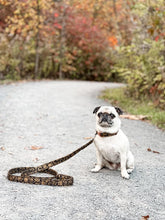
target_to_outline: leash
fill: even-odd
[[[66,186],[73,185],[73,177],[71,176],[66,175],[62,174],[58,174],[55,170],[49,168],[51,167],[59,164],[69,159],[94,142],[94,138],[82,146],[71,153],[65,156],[36,167],[19,167],[11,169],[8,171],[8,175],[7,176],[8,180],[16,182],[26,183],[40,185],[60,186]],[[37,173],[45,173],[53,175],[53,177],[40,177],[34,176],[32,175]],[[20,173],[20,175],[15,175],[16,173]]]

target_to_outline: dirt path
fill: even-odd
[[[96,161],[94,145],[93,144],[72,159],[54,168],[59,172],[74,176],[74,185],[69,187],[54,187],[23,184],[11,182],[6,179],[8,169],[19,166],[36,166],[63,156],[71,152],[86,142],[85,138],[93,136],[95,132],[95,119],[92,113],[95,106],[108,104],[97,98],[100,91],[106,87],[113,87],[120,86],[119,84],[75,81],[42,81],[40,82],[30,82],[5,85],[0,85],[0,193],[0,220],[78,220],[140,220],[142,216],[150,216],[149,220],[165,220],[165,214],[165,133],[159,130],[150,124],[140,121],[122,120],[122,129],[128,136],[131,144],[131,148],[136,160],[136,168],[132,175],[130,180],[125,180],[121,178],[119,171],[110,171],[104,168],[99,174],[91,173],[90,170]],[[30,146],[39,146],[44,148],[39,150],[30,150]],[[160,152],[160,154],[147,151],[147,148]]]

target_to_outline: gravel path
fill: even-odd
[[[71,175],[74,177],[74,185],[67,187],[58,187],[31,185],[11,182],[6,179],[7,171],[11,168],[21,166],[36,166],[63,156],[71,152],[86,142],[86,137],[92,137],[95,132],[95,119],[92,113],[95,106],[108,104],[98,98],[98,93],[106,87],[117,87],[121,84],[73,81],[42,81],[40,82],[32,82],[18,83],[0,86],[0,194],[0,220],[80,220],[139,220],[144,216],[150,215],[149,220],[165,220],[165,133],[151,125],[145,122],[122,119],[122,128],[129,138],[131,144],[131,148],[136,160],[136,168],[132,175],[130,180],[125,180],[121,178],[119,171],[111,171],[104,169],[99,173],[91,173],[90,170],[96,162],[95,149],[93,144],[73,158],[66,162],[54,168],[60,173]],[[42,146],[44,149],[36,150],[30,150],[29,146]],[[147,147],[160,152],[160,154],[147,151]]]

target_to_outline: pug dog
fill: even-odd
[[[123,113],[121,109],[117,107],[105,106],[100,106],[95,108],[93,112],[96,116],[96,135],[94,139],[94,143],[96,147],[97,164],[95,166],[91,171],[96,172],[100,171],[103,167],[107,167],[111,170],[121,170],[121,176],[126,179],[129,179],[130,175],[129,174],[133,171],[134,167],[134,157],[129,148],[129,142],[127,137],[120,128],[121,126],[121,121],[119,117],[122,113]]]

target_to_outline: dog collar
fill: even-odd
[[[106,137],[113,136],[117,135],[118,132],[114,133],[102,132],[100,132],[96,131],[96,135],[99,135],[101,137]]]

